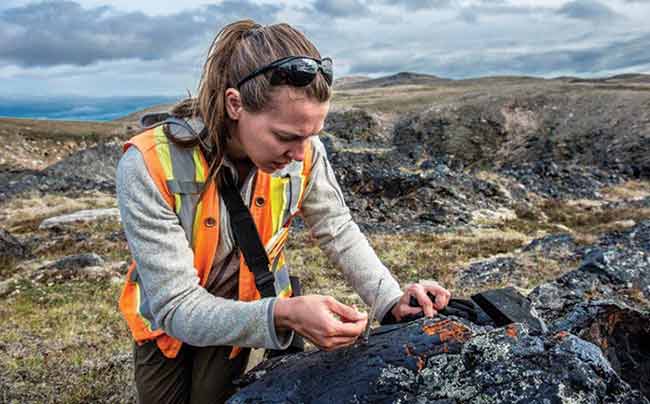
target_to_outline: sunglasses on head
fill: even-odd
[[[279,59],[250,73],[237,83],[238,90],[247,81],[259,75],[272,70],[272,74],[270,80],[270,85],[279,85],[286,84],[298,87],[302,87],[311,83],[314,79],[319,70],[330,87],[333,81],[333,75],[332,62],[331,58],[324,58],[321,60],[306,56],[292,56]]]

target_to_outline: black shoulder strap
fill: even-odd
[[[272,297],[276,295],[274,285],[274,278],[273,274],[269,269],[270,263],[256,227],[249,210],[245,205],[231,175],[228,169],[223,169],[223,176],[224,180],[220,192],[230,215],[231,229],[248,266],[254,274],[255,282],[256,286],[262,297]]]

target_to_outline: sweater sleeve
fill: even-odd
[[[387,268],[383,265],[351,216],[332,168],[327,158],[325,148],[319,139],[313,141],[314,149],[314,160],[309,182],[302,208],[302,214],[313,235],[332,263],[342,270],[346,279],[367,305],[372,305],[379,279],[383,279],[377,307],[377,319],[382,319],[403,294],[398,283]]]
[[[137,265],[137,271],[140,285],[147,297],[156,322],[169,335],[195,346],[224,346],[261,347],[273,349],[285,349],[289,344],[293,334],[277,335],[274,324],[273,313],[276,298],[267,298],[252,302],[241,302],[213,296],[202,287],[193,264],[193,254],[177,216],[164,200],[149,174],[142,155],[136,147],[131,147],[122,157],[117,167],[116,180],[118,204],[130,252]]]

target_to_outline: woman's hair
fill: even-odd
[[[226,102],[225,91],[229,88],[235,88],[238,82],[253,71],[278,59],[289,56],[308,56],[320,59],[320,54],[316,48],[302,33],[285,23],[263,26],[251,20],[241,20],[228,25],[219,32],[210,46],[207,59],[204,65],[197,97],[183,100],[172,109],[172,115],[179,117],[198,117],[202,119],[207,128],[212,150],[208,164],[210,165],[206,185],[214,179],[222,161],[228,136],[228,129],[232,123],[226,111]],[[239,89],[243,106],[249,112],[259,112],[271,107],[270,103],[274,89],[269,82],[270,72],[258,76],[244,83]],[[293,88],[304,93],[306,97],[321,102],[328,101],[332,91],[320,73],[308,86]],[[198,139],[185,145],[197,145]]]

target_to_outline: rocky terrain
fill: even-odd
[[[572,402],[642,402],[650,396],[647,342],[650,289],[650,81],[646,75],[627,75],[601,79],[505,77],[453,81],[430,76],[404,73],[379,79],[356,78],[338,83],[322,139],[353,215],[384,262],[403,283],[434,277],[462,296],[497,287],[513,286],[525,294],[549,325],[549,332],[538,336],[522,325],[505,328],[477,325],[455,318],[421,321],[398,327],[378,338],[400,352],[411,342],[419,360],[416,367],[395,352],[389,362],[362,355],[362,347],[331,354],[309,352],[295,374],[310,378],[310,363],[336,363],[351,376],[360,360],[371,360],[358,390],[341,390],[349,402],[401,401],[452,403],[475,402]],[[114,173],[122,142],[137,131],[138,113],[114,123],[81,123],[0,119],[0,318],[0,396],[4,402],[133,402],[131,383],[130,338],[115,306],[128,259],[126,241],[115,212]],[[307,293],[328,293],[347,303],[363,304],[317,249],[299,222],[287,251],[294,270],[302,279]],[[422,330],[442,325],[463,328],[462,339],[445,348],[427,343]],[[319,396],[317,388],[307,389],[297,401]],[[256,395],[242,391],[241,403]],[[439,368],[444,365],[448,377],[442,379]],[[497,347],[502,359],[489,356]]]
[[[442,315],[432,320],[423,319],[403,324],[377,327],[366,344],[361,342],[351,347],[332,352],[311,351],[265,362],[249,372],[240,382],[243,387],[229,402],[233,403],[328,402],[354,403],[399,402],[456,403],[540,403],[544,402],[573,403],[649,403],[650,390],[648,338],[650,334],[650,313],[637,296],[640,291],[647,297],[650,290],[650,219],[627,231],[608,235],[592,245],[576,249],[571,240],[541,239],[523,248],[555,249],[562,246],[583,257],[579,267],[550,282],[541,284],[529,294],[530,304],[545,321],[547,330],[542,329],[535,323],[515,323],[500,327],[483,312],[474,319]]]

